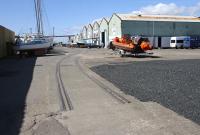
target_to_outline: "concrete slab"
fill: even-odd
[[[24,70],[16,67],[17,71],[25,71],[23,72],[12,72],[12,74],[0,74],[0,80],[7,81],[5,84],[9,84],[9,81],[12,77],[13,86],[11,86],[0,84],[5,88],[4,92],[8,95],[3,94],[10,99],[8,100],[2,96],[1,98],[2,104],[1,108],[10,105],[9,100],[16,102],[15,107],[13,104],[13,108],[1,109],[2,115],[8,117],[2,117],[3,122],[6,121],[6,126],[11,124],[9,120],[14,120],[13,124],[18,126],[10,128],[17,132],[13,135],[19,134],[26,135],[41,135],[45,134],[66,135],[70,134],[73,135],[158,135],[162,134],[167,135],[200,135],[200,126],[193,122],[155,102],[142,102],[131,96],[125,94],[118,88],[103,78],[95,74],[87,68],[107,63],[108,64],[112,64],[124,62],[143,61],[186,59],[195,59],[199,58],[200,50],[181,50],[177,52],[177,50],[154,50],[155,55],[160,56],[155,58],[148,57],[143,59],[137,58],[121,58],[109,50],[99,49],[81,49],[55,48],[56,55],[48,55],[48,57],[40,57],[33,61],[33,66],[27,61],[18,65]],[[67,111],[61,112],[60,109],[61,100],[59,94],[55,75],[56,69],[56,65],[63,57],[67,57],[61,64],[61,73],[64,85],[68,93],[74,107],[73,111]],[[92,79],[84,73],[85,72],[94,77],[108,87],[131,101],[131,103],[122,103],[117,100],[107,92]],[[24,90],[19,88],[23,88],[28,93],[23,95],[23,101],[19,104],[25,107],[18,106],[18,101],[16,95],[22,94],[12,90]],[[29,85],[26,87],[23,86],[23,76],[30,72],[29,81]],[[20,109],[20,121],[14,118],[19,115],[14,115],[13,110]],[[8,61],[0,63],[3,65],[4,70],[10,68]],[[81,58],[80,62],[85,67],[82,71],[77,64],[77,59]],[[24,64],[30,64],[32,70],[23,68]],[[15,97],[16,100],[11,99],[9,93],[5,91],[8,90],[13,94],[11,97]],[[0,133],[12,133],[5,130],[1,130]],[[71,55],[69,58],[64,52]],[[19,76],[21,80],[16,80]],[[5,125],[0,125],[4,128]],[[19,82],[21,87],[18,86]]]

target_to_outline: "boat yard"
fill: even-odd
[[[0,75],[0,80],[2,89],[1,108],[1,121],[0,125],[5,125],[0,127],[1,133],[6,134],[38,135],[46,133],[50,134],[67,135],[114,134],[118,135],[127,134],[172,134],[176,133],[181,135],[188,134],[195,135],[200,133],[199,126],[200,121],[199,114],[199,72],[199,68],[200,49],[154,49],[149,39],[142,38],[141,44],[135,45],[135,38],[127,36],[121,38],[115,37],[112,43],[115,49],[107,49],[103,48],[97,49],[79,48],[75,48],[56,46],[42,57],[25,57],[20,59],[17,55],[0,61],[1,68]],[[103,40],[96,40],[98,33],[93,33],[93,28],[91,24],[83,28],[90,34],[84,36],[90,39],[90,45],[93,46],[93,41],[96,45]],[[114,51],[116,48],[124,52],[130,52],[136,55],[127,55],[124,57],[119,57],[118,52]],[[102,28],[96,21],[95,26],[96,32]],[[78,40],[80,37],[72,35],[71,40]],[[142,52],[133,50],[136,46],[140,47]],[[10,125],[8,119],[17,122],[13,125]],[[108,23],[104,18],[102,23]],[[103,26],[105,32],[108,26]],[[150,51],[152,55],[146,55]],[[14,80],[18,80],[11,84]],[[108,41],[103,42],[108,44]],[[132,49],[129,45],[132,44]]]
[[[47,33],[45,27],[48,18],[45,12],[53,7],[48,3],[42,0],[33,0],[32,3],[28,2],[35,11],[35,33],[31,27],[29,32],[23,33],[12,30],[13,26],[11,25],[0,26],[0,135],[200,135],[200,82],[200,18],[195,15],[185,15],[173,14],[171,15],[135,13],[112,13],[111,17],[106,14],[98,19],[82,24],[73,28],[62,27],[62,32],[58,32],[59,27],[63,22],[62,20]],[[69,25],[68,22],[73,21],[76,11],[67,21],[65,17],[65,25]],[[57,21],[52,11],[50,15]],[[82,15],[74,24],[82,20]],[[44,4],[48,4],[47,9],[44,9]],[[59,10],[60,14],[62,9],[60,6]],[[54,3],[53,8],[57,9]]]

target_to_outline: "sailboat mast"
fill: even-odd
[[[37,27],[37,32],[38,36],[42,36],[41,35],[43,36],[44,32],[43,34],[43,24],[42,15],[41,0],[34,0],[35,6],[36,19]]]
[[[39,21],[38,14],[38,4],[37,0],[34,0],[35,8],[36,22],[37,27],[36,25],[37,33],[38,35],[39,32],[39,24],[38,19]]]
[[[39,6],[39,16],[40,20],[39,18],[40,26],[40,33],[43,37],[43,24],[42,11],[42,5],[41,0],[37,0],[40,2],[38,2]]]

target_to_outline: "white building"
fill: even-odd
[[[87,27],[87,37],[86,42],[90,44],[94,43],[93,42],[93,27],[90,23]]]
[[[84,26],[81,33],[82,37],[83,40],[87,39],[87,26]]]
[[[170,37],[177,36],[199,36],[200,34],[200,18],[191,16],[179,16],[159,15],[144,15],[124,14],[113,14],[109,22],[109,41],[113,41],[111,40],[116,37],[121,37],[126,34],[133,35],[145,36],[150,38],[154,47],[170,47],[169,41]]]
[[[95,21],[93,25],[93,43],[96,45],[100,45],[100,26],[101,20],[99,21]]]
[[[102,44],[104,48],[108,48],[109,42],[109,18],[103,18],[100,24],[100,44]]]

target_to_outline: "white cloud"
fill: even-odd
[[[174,3],[164,4],[166,3],[159,3],[155,5],[148,5],[150,6],[142,7],[140,10],[131,12],[134,14],[151,14],[156,15],[154,14],[161,15],[188,15],[197,16],[200,12],[200,3],[197,4],[197,5],[189,7],[183,6],[178,6]]]

